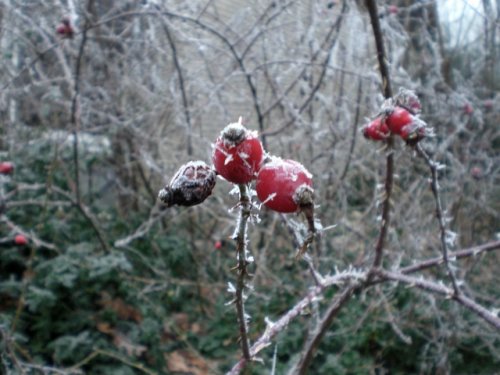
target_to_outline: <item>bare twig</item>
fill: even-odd
[[[431,189],[435,200],[436,210],[436,216],[439,224],[441,245],[441,249],[443,256],[443,261],[447,274],[451,281],[454,292],[457,295],[461,293],[457,282],[455,274],[450,266],[449,262],[447,238],[448,234],[447,230],[439,191],[438,174],[438,166],[425,151],[419,143],[416,147],[417,152],[425,161],[431,172]]]
[[[347,286],[339,293],[334,297],[318,326],[315,329],[310,338],[307,342],[301,354],[301,356],[297,364],[289,372],[290,375],[301,375],[306,373],[309,366],[312,361],[317,348],[336,317],[342,308],[350,299],[357,290],[363,287],[363,282],[357,282]]]
[[[375,249],[375,256],[372,267],[376,268],[380,266],[382,262],[384,245],[388,230],[390,221],[390,202],[392,193],[394,161],[393,158],[393,137],[391,134],[387,140],[387,150],[388,154],[386,160],[386,173],[384,187],[385,193],[382,208],[382,220],[379,235]],[[382,86],[384,97],[387,99],[392,97],[392,90],[390,82],[389,71],[388,65],[386,60],[383,37],[379,22],[377,5],[375,0],[366,0],[366,6],[367,6],[374,35],[380,72],[382,80]],[[367,279],[370,281],[371,277]]]
[[[366,279],[367,273],[358,271],[346,271],[336,275],[324,277],[317,285],[308,292],[306,296],[299,301],[274,323],[269,322],[265,331],[255,343],[251,346],[250,351],[252,358],[262,350],[269,346],[274,337],[286,329],[289,324],[310,304],[314,301],[320,299],[325,290],[330,287],[336,285],[341,285],[352,280],[352,286]],[[450,256],[454,256],[458,259],[463,259],[483,253],[500,249],[500,240],[490,242],[482,245],[450,253]],[[401,269],[395,273],[402,274],[409,274],[421,271],[437,266],[443,262],[442,258],[433,258]],[[232,369],[228,374],[234,375],[239,373],[245,366],[246,361],[243,357]],[[380,277],[373,278],[369,285],[379,284],[388,280]],[[338,294],[334,299],[338,303],[340,299]],[[374,276],[378,271],[374,270]],[[345,292],[349,286],[342,291]]]
[[[129,235],[114,242],[114,246],[118,248],[122,248],[126,247],[133,241],[137,239],[141,238],[147,234],[155,224],[167,215],[168,211],[166,210],[162,212],[158,212],[158,206],[153,206],[152,211],[151,209],[150,215],[147,221],[143,222],[135,231],[135,232]]]
[[[260,338],[251,346],[250,351],[251,357],[253,358],[262,350],[270,345],[273,338],[278,334],[286,329],[289,324],[307,308],[311,303],[320,298],[325,289],[333,285],[341,285],[350,280],[364,280],[366,274],[362,272],[352,271],[347,271],[333,276],[325,277],[321,284],[314,287],[308,292],[306,296],[297,303],[276,322],[267,321],[267,328]],[[232,375],[239,374],[241,370],[245,367],[247,360],[243,358],[239,360],[228,373],[228,375]],[[349,285],[346,289],[350,289]]]
[[[75,191],[76,201],[78,205],[81,203],[80,189],[79,162],[78,138],[80,127],[80,102],[79,98],[80,94],[80,86],[81,64],[87,39],[87,34],[89,23],[88,16],[85,14],[85,24],[82,33],[82,37],[75,63],[75,68],[73,86],[73,94],[70,113],[70,122],[72,126],[73,142],[73,160],[75,171]],[[89,10],[92,6],[93,0],[89,0],[87,4]]]
[[[184,114],[187,127],[187,154],[191,156],[193,152],[192,147],[192,133],[191,135],[192,130],[191,115],[190,117],[189,107],[184,81],[184,77],[178,55],[177,47],[169,27],[167,23],[163,23],[163,27],[166,35],[172,52],[172,56],[176,72],[177,72],[179,81],[179,85],[181,93]]]
[[[358,83],[355,115],[353,123],[352,138],[349,151],[345,165],[343,171],[340,176],[339,180],[342,181],[346,176],[349,169],[356,142],[358,129],[358,125],[360,114],[360,109],[361,105],[360,104],[361,100],[363,83],[361,78],[359,78]]]
[[[447,298],[454,300],[483,319],[495,328],[500,331],[500,318],[495,314],[491,312],[471,299],[462,294],[456,294],[454,290],[438,283],[426,280],[422,278],[416,278],[402,274],[402,273],[378,269],[374,272],[381,278],[400,282],[427,291],[445,296]]]
[[[459,250],[454,252],[450,252],[448,255],[449,258],[454,258],[459,259],[466,258],[472,256],[476,256],[485,252],[487,252],[500,249],[500,240],[489,242],[488,243],[474,247],[466,249]],[[404,274],[414,273],[420,271],[442,264],[444,261],[443,257],[439,257],[420,262],[416,264],[402,268],[399,271]]]
[[[23,235],[32,241],[34,248],[45,248],[59,253],[60,249],[55,245],[42,240],[32,231],[25,230],[13,222],[5,215],[0,215],[0,222],[4,223],[9,227],[11,231],[13,231],[18,234],[22,234]]]

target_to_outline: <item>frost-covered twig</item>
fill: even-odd
[[[485,252],[487,252],[500,249],[500,240],[497,240],[473,247],[452,252],[449,252],[448,257],[457,259],[466,258],[472,256],[476,256]],[[413,273],[436,266],[442,264],[444,261],[443,257],[437,257],[420,262],[413,265],[401,268],[399,272],[406,274]]]
[[[239,185],[240,199],[239,204],[240,212],[236,230],[232,238],[236,241],[237,253],[237,259],[238,263],[236,267],[237,273],[237,281],[235,295],[235,302],[239,327],[240,339],[243,357],[247,361],[251,359],[250,354],[248,336],[247,318],[245,313],[244,298],[245,280],[248,274],[247,269],[249,262],[247,258],[247,223],[251,213],[251,203],[248,191],[248,187],[244,183]]]
[[[321,341],[331,325],[333,321],[343,307],[350,299],[356,290],[363,287],[363,281],[359,281],[345,287],[342,291],[335,296],[320,322],[307,342],[301,354],[301,356],[297,364],[290,370],[289,374],[292,375],[306,374],[308,368]]]
[[[303,312],[306,307],[319,298],[320,298],[325,289],[333,285],[340,285],[351,280],[356,280],[355,285],[366,278],[366,273],[355,270],[348,270],[337,274],[326,277],[322,280],[321,284],[311,288],[307,295],[298,302],[279,319],[275,322],[267,321],[267,327],[265,331],[257,341],[251,346],[250,351],[251,358],[253,358],[262,350],[270,345],[273,338],[280,333],[285,330],[290,323]],[[243,357],[226,375],[235,375],[240,373],[245,367],[248,361]],[[348,286],[343,290],[348,290],[353,286]]]
[[[448,275],[451,281],[454,292],[457,296],[460,292],[455,274],[450,266],[448,252],[449,252],[448,245],[448,241],[447,237],[449,232],[447,230],[439,191],[438,172],[438,164],[432,160],[430,156],[425,151],[419,143],[416,146],[417,153],[424,159],[430,170],[431,174],[431,189],[435,200],[436,210],[436,216],[439,224],[441,245],[441,249],[443,256],[443,261]]]
[[[310,290],[307,295],[291,308],[279,319],[273,323],[268,322],[268,326],[260,338],[251,346],[250,351],[252,358],[262,350],[270,345],[273,338],[278,334],[286,329],[289,323],[299,315],[312,302],[320,298],[325,290],[334,285],[341,285],[348,281],[353,281],[352,285],[346,287],[345,291],[359,282],[361,282],[366,278],[367,272],[352,270],[348,270],[331,276],[327,276],[320,280],[320,283]],[[450,257],[455,257],[459,259],[477,255],[486,252],[500,249],[500,240],[473,247],[449,253]],[[417,272],[437,266],[443,262],[442,257],[434,258],[394,271],[395,274],[405,275]],[[228,374],[233,375],[238,374],[244,368],[247,361],[243,358],[236,364]],[[391,279],[379,277],[374,278],[369,285],[381,283]],[[334,300],[339,302],[341,298],[337,296]],[[338,312],[340,305],[337,303],[335,306]],[[381,272],[376,270],[375,275]],[[477,310],[485,312],[479,308],[478,308]]]
[[[168,212],[166,209],[162,212],[158,212],[158,206],[153,206],[152,211],[151,209],[150,215],[147,221],[143,222],[135,231],[135,232],[123,238],[119,239],[114,242],[114,246],[117,248],[123,248],[128,246],[131,242],[144,236],[150,231],[154,224],[161,220]]]
[[[87,40],[87,31],[89,25],[89,21],[86,14],[84,28],[82,32],[82,37],[75,63],[74,79],[73,84],[73,94],[71,103],[70,118],[70,122],[72,126],[73,140],[73,160],[75,171],[75,182],[74,180],[76,201],[79,206],[81,202],[80,189],[79,162],[79,153],[78,148],[79,138],[78,138],[80,127],[80,99],[79,101],[80,93],[81,71],[81,65],[85,47]],[[87,10],[92,9],[93,0],[88,0],[87,6]]]
[[[393,135],[391,134],[387,139],[387,145],[386,172],[384,187],[384,200],[382,205],[381,226],[375,249],[375,256],[372,267],[375,268],[380,266],[382,262],[383,252],[385,241],[389,227],[390,217],[390,202],[392,193],[394,161],[393,158]],[[376,0],[366,0],[366,4],[369,14],[375,40],[380,73],[382,80],[382,87],[384,96],[387,100],[392,97],[392,91],[389,74],[389,69],[386,58],[382,33],[379,22],[379,18]],[[372,278],[369,276],[368,281]]]
[[[380,278],[400,282],[408,285],[414,287],[437,294],[445,296],[445,297],[456,301],[466,308],[485,320],[488,323],[500,331],[500,318],[498,317],[498,313],[491,312],[471,299],[462,294],[456,294],[454,290],[445,286],[445,285],[435,282],[402,274],[402,273],[377,269],[375,272]]]
[[[0,215],[0,222],[4,223],[9,227],[11,231],[13,231],[18,234],[22,234],[23,235],[31,240],[35,248],[45,248],[59,253],[60,249],[53,244],[46,242],[42,240],[32,231],[27,231],[22,228],[11,221],[9,219],[6,215]]]

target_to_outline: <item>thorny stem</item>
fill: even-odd
[[[314,287],[298,302],[274,323],[269,323],[265,331],[255,342],[250,349],[251,356],[254,357],[261,351],[270,345],[272,340],[280,333],[285,330],[292,321],[308,306],[314,301],[321,296],[326,289],[334,285],[338,285],[349,280],[361,280],[366,277],[366,273],[346,273],[333,276],[329,276],[322,279],[321,282]],[[460,259],[478,255],[482,253],[500,249],[500,239],[474,247],[460,250],[451,253],[451,255]],[[437,266],[443,262],[442,258],[440,257],[423,261],[413,265],[400,269],[399,273],[405,275],[414,273],[428,269]],[[241,370],[245,368],[247,360],[242,357],[227,374],[232,375],[239,374]],[[370,285],[381,283],[387,281],[379,276],[372,281]],[[475,310],[480,311],[486,310],[480,307]],[[374,273],[378,273],[381,271],[375,270]],[[341,298],[335,298],[338,302]],[[440,285],[435,283],[432,284]]]
[[[390,218],[390,203],[392,191],[394,162],[392,149],[394,140],[391,134],[387,140],[387,147],[388,153],[386,161],[386,174],[384,187],[385,191],[382,209],[382,221],[378,239],[375,248],[375,257],[373,263],[372,268],[377,268],[382,264],[383,249],[389,226]],[[376,46],[380,72],[382,79],[384,97],[387,99],[392,97],[392,91],[390,82],[389,71],[386,59],[383,38],[380,26],[376,1],[374,0],[366,0],[366,5],[368,9]],[[372,276],[370,274],[367,281],[371,280]]]
[[[327,311],[324,315],[319,324],[315,329],[310,338],[307,342],[298,363],[290,370],[289,375],[302,375],[307,373],[307,370],[313,359],[317,348],[324,336],[342,308],[350,299],[357,290],[361,287],[361,283],[357,282],[346,287],[339,293],[335,297],[330,304]]]
[[[439,223],[442,255],[446,271],[451,281],[455,295],[459,295],[461,293],[454,273],[449,263],[449,258],[448,254],[449,252],[446,238],[447,232],[445,220],[443,213],[442,204],[439,192],[438,173],[438,169],[436,164],[426,152],[419,143],[416,147],[417,153],[424,159],[430,170],[431,174],[431,189],[435,200],[436,208],[436,216]]]
[[[411,286],[437,294],[443,295],[448,298],[453,299],[466,308],[472,311],[482,318],[488,323],[498,330],[500,330],[500,318],[488,310],[471,299],[462,294],[458,294],[453,290],[441,284],[414,277],[408,276],[398,272],[388,271],[380,269],[376,269],[376,274],[383,279],[396,281],[407,284]]]
[[[235,296],[235,303],[237,311],[237,316],[239,325],[240,339],[243,357],[246,361],[250,361],[250,354],[248,336],[248,330],[245,313],[244,302],[244,297],[245,279],[248,274],[247,269],[248,261],[246,257],[247,247],[246,248],[247,241],[246,234],[247,222],[251,213],[251,203],[249,198],[247,185],[243,184],[239,184],[240,198],[239,207],[240,205],[240,213],[237,230],[234,236],[236,242],[238,263],[236,267],[237,273],[237,282]]]
[[[452,252],[448,254],[450,257],[458,259],[464,258],[472,256],[476,256],[483,253],[500,249],[500,240],[497,240],[473,247]],[[442,264],[444,262],[443,257],[437,257],[423,261],[413,265],[402,268],[400,270],[401,273],[406,274],[413,273],[419,271],[424,270],[431,267]]]

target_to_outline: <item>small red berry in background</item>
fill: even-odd
[[[11,162],[1,162],[0,165],[0,174],[3,174],[8,175],[13,173],[14,169],[14,164]]]
[[[477,166],[476,166],[472,168],[471,168],[470,172],[472,177],[475,179],[479,180],[480,179],[483,177],[483,172],[481,168]]]
[[[56,33],[64,39],[65,38],[69,38],[69,39],[73,38],[74,32],[74,30],[68,18],[63,18],[60,25],[56,28]]]
[[[464,104],[463,110],[464,114],[469,115],[471,115],[474,111],[474,110],[471,104],[469,103],[465,103],[467,104]]]
[[[202,203],[207,197],[211,195],[213,189],[216,183],[216,172],[203,161],[191,161],[182,165],[171,180],[169,184],[159,191],[158,198],[168,206],[176,205],[185,206],[192,206]]]
[[[484,99],[483,105],[486,110],[490,110],[493,109],[494,105],[494,101],[491,99],[486,99],[485,101]]]
[[[216,172],[230,182],[236,184],[243,184],[248,183],[254,179],[262,163],[264,152],[262,145],[255,132],[247,130],[241,123],[242,119],[240,118],[239,122],[230,124],[225,127],[216,141],[213,152],[212,159]]]
[[[386,123],[379,117],[374,120],[362,128],[362,132],[365,138],[377,141],[381,140],[385,140],[389,135],[390,131]]]
[[[390,14],[398,14],[399,10],[398,6],[394,5],[389,5],[387,9]]]
[[[223,245],[222,242],[223,241],[217,240],[216,242],[215,240],[214,247],[217,250],[221,249]]]
[[[292,160],[285,160],[275,157],[268,163],[263,166],[257,175],[256,189],[258,197],[265,206],[275,211],[283,213],[288,213],[297,212],[303,206],[312,205],[312,198],[313,194],[312,183],[312,176],[302,164]]]
[[[19,246],[23,246],[28,244],[28,240],[27,239],[24,235],[20,234],[19,234],[14,237],[14,243]]]

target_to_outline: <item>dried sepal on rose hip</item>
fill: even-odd
[[[255,178],[263,159],[264,151],[256,132],[250,131],[243,126],[241,116],[238,122],[227,125],[222,131],[215,143],[213,152],[212,159],[216,172],[228,181],[235,184],[243,184],[251,182]]]
[[[394,101],[396,106],[402,107],[409,111],[413,115],[421,113],[421,103],[418,97],[414,91],[404,88],[400,88],[398,94],[394,97]]]
[[[216,183],[216,172],[203,161],[191,161],[181,166],[169,183],[169,184],[159,191],[158,198],[169,207],[173,205],[186,206],[192,206],[202,203],[211,193]]]

